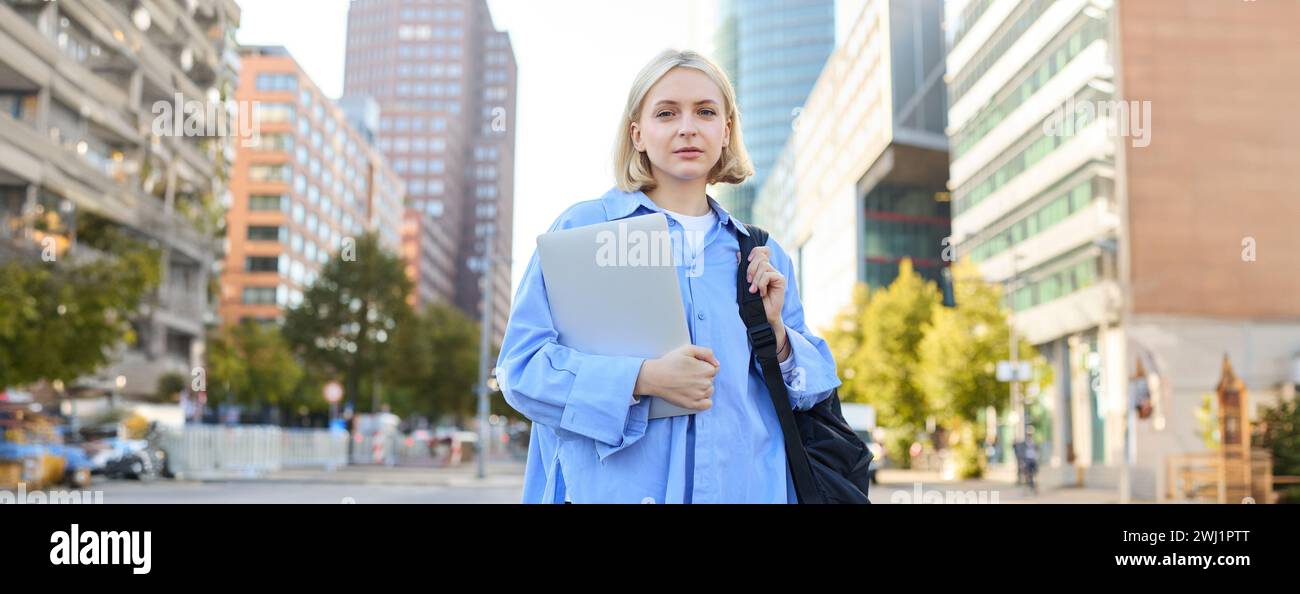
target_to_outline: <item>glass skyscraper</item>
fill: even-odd
[[[790,134],[795,119],[834,48],[835,40],[835,0],[719,0],[719,26],[715,41],[715,57],[731,78],[737,92],[745,141],[755,168],[755,176],[742,186],[721,186],[715,195],[728,210],[743,220],[751,220],[753,199],[771,171]]]

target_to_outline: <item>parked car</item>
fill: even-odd
[[[83,449],[65,441],[66,433],[62,418],[44,411],[37,405],[26,403],[0,402],[0,488],[10,489],[24,483],[28,489],[42,489],[55,484],[65,484],[80,488],[90,484],[89,461]]]
[[[162,435],[156,424],[151,424],[143,439],[126,439],[115,435],[97,440],[86,446],[91,453],[89,459],[89,467],[92,473],[101,474],[110,478],[127,478],[144,481],[148,481],[160,478],[169,478],[173,477],[168,461],[167,452],[161,447]]]

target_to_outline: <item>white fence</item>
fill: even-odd
[[[188,425],[179,431],[169,432],[163,441],[172,472],[183,477],[225,476],[236,475],[253,476],[286,468],[317,467],[332,469],[344,466],[347,461],[348,433],[323,429],[296,429],[271,426],[220,426]]]

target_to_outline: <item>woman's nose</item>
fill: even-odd
[[[684,136],[692,136],[697,134],[697,128],[693,119],[689,116],[684,116],[681,121],[681,126],[679,130],[679,135]]]

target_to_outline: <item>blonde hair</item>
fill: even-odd
[[[694,51],[669,49],[662,52],[647,64],[637,76],[629,93],[624,113],[620,122],[614,153],[614,170],[617,187],[626,192],[654,189],[657,185],[652,174],[651,163],[647,154],[636,150],[631,140],[630,125],[638,120],[646,97],[651,87],[673,68],[680,67],[694,68],[706,74],[721,90],[730,134],[729,145],[722,148],[720,158],[708,174],[708,184],[725,183],[738,184],[754,174],[753,166],[742,139],[740,113],[736,103],[734,87],[724,72],[713,61]]]

